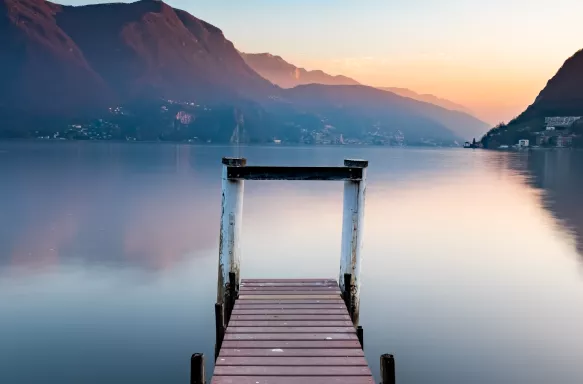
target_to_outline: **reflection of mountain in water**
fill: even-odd
[[[583,152],[578,151],[558,150],[556,151],[537,151],[529,153],[526,163],[527,169],[531,177],[529,182],[536,187],[544,190],[543,200],[545,207],[576,237],[578,253],[583,256],[583,205],[581,200],[583,196]]]
[[[52,267],[71,261],[93,264],[139,267],[156,270],[167,268],[179,262],[187,256],[216,246],[220,197],[220,158],[213,158],[203,149],[185,146],[159,146],[153,151],[148,145],[128,146],[115,145],[91,146],[80,144],[65,145],[23,144],[22,155],[15,144],[6,156],[11,160],[0,165],[4,185],[0,190],[3,212],[0,216],[0,270],[7,265],[34,268]],[[196,219],[202,215],[215,221],[205,223]]]

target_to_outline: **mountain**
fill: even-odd
[[[348,77],[340,75],[334,76],[326,73],[320,70],[315,70],[309,71],[303,68],[300,68],[286,61],[280,56],[273,55],[269,53],[261,53],[253,54],[240,52],[240,54],[248,65],[263,77],[275,84],[283,88],[291,88],[299,85],[314,84],[337,85],[362,85],[357,81]],[[463,112],[471,115],[473,112],[464,106],[442,98],[429,94],[420,94],[407,88],[391,87],[377,87],[380,89],[394,93],[401,96],[437,105],[447,109]]]
[[[583,116],[583,50],[580,50],[567,59],[555,75],[550,79],[531,105],[521,114],[506,125],[501,125],[489,131],[482,141],[485,146],[496,147],[501,144],[513,145],[517,143],[519,139],[535,139],[535,132],[545,129],[545,117],[552,117]],[[583,124],[579,121],[569,130],[578,135],[583,135]],[[583,144],[579,138],[578,145]]]
[[[0,0],[0,85],[0,106],[4,109],[17,110],[26,106],[27,110],[33,110],[40,113],[47,112],[62,113],[82,110],[91,106],[104,106],[113,96],[104,80],[93,70],[78,46],[63,30],[56,25],[55,15],[62,11],[62,6],[42,1],[32,1]]]
[[[309,71],[303,68],[299,68],[285,61],[282,57],[273,55],[268,53],[262,53],[252,54],[240,52],[241,56],[249,66],[266,79],[283,88],[291,88],[298,85],[313,84],[311,83],[330,85],[360,85],[357,81],[341,75],[337,76],[330,75],[320,70]]]
[[[161,1],[145,0],[129,4],[103,4],[75,7],[63,6],[40,0],[0,0],[0,83],[9,85],[0,91],[0,104],[9,107],[25,106],[43,112],[78,111],[82,108],[96,108],[142,97],[160,97],[170,99],[189,99],[222,100],[235,98],[241,94],[252,95],[262,94],[275,88],[245,64],[231,42],[226,40],[221,30],[180,10],[174,9]]]
[[[568,58],[553,78],[550,79],[545,87],[539,94],[532,105],[527,108],[525,112],[518,117],[514,122],[519,123],[528,119],[544,117],[545,116],[583,116],[583,74],[583,49]]]
[[[380,89],[401,96],[458,112],[451,113],[426,105],[404,101],[399,98],[392,98],[379,93],[370,93],[383,100],[390,100],[393,106],[397,103],[409,106],[408,110],[412,111],[416,114],[420,114],[430,118],[436,118],[439,122],[453,131],[457,137],[468,139],[475,137],[481,137],[487,130],[489,125],[473,117],[468,109],[450,101],[426,94],[422,95],[405,88],[393,88],[378,88]],[[246,63],[266,79],[284,88],[291,88],[301,85],[315,84],[330,85],[362,85],[355,80],[344,76],[333,76],[319,70],[309,71],[299,68],[280,57],[268,53],[250,54],[240,52]]]
[[[362,86],[337,86],[331,87],[318,84],[310,84],[296,87],[288,90],[286,96],[296,106],[307,112],[316,113],[326,118],[326,123],[340,130],[349,136],[354,136],[375,126],[381,131],[395,132],[399,130],[405,132],[407,136],[412,136],[416,138],[440,138],[454,140],[458,138],[457,134],[436,119],[426,116],[423,110],[424,105],[418,105],[402,97],[370,87]]]
[[[464,114],[361,85],[348,78],[330,76],[320,71],[307,71],[293,67],[293,79],[309,82],[348,83],[354,85],[305,85],[290,89],[283,89],[267,80],[250,67],[220,29],[183,11],[156,0],[144,0],[131,3],[100,4],[74,7],[60,5],[42,0],[0,0],[0,136],[85,139],[157,140],[216,142],[268,142],[275,138],[292,142],[336,142],[345,137],[353,142],[387,143],[396,135],[409,143],[449,144],[455,139],[472,137],[474,131],[482,129],[483,123]],[[276,59],[277,66],[290,69],[283,60]]]
[[[446,99],[440,98],[434,95],[430,94],[420,94],[416,92],[406,88],[392,87],[378,87],[380,89],[398,94],[398,95],[429,103],[451,110],[463,112],[473,116],[473,112],[469,108]]]
[[[332,87],[318,84],[312,84],[293,88],[286,91],[286,95],[294,105],[302,106],[306,111],[328,111],[327,116],[334,116],[334,125],[344,126],[344,130],[365,129],[365,126],[377,125],[384,130],[393,131],[400,130],[417,138],[440,138],[456,139],[468,137],[468,132],[481,132],[480,136],[486,129],[487,125],[471,116],[461,112],[451,111],[435,105],[406,98],[393,93],[366,86],[336,86]]]

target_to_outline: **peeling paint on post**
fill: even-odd
[[[344,190],[342,238],[339,282],[342,293],[345,289],[344,278],[344,274],[351,274],[352,278],[351,291],[352,289],[350,302],[352,306],[353,319],[353,323],[356,327],[359,323],[360,285],[361,255],[366,187],[366,169],[368,166],[368,161],[362,160],[351,160],[347,159],[344,163],[345,167],[362,168],[362,180],[351,180],[345,181]]]
[[[228,179],[228,167],[242,167],[246,165],[246,159],[242,158],[222,158],[223,167],[222,174],[222,208],[220,226],[219,263],[218,272],[217,303],[222,304],[230,303],[229,274],[231,272],[235,274],[235,281],[238,286],[240,277],[240,245],[239,241],[241,230],[241,226],[243,203],[244,181],[239,179]]]

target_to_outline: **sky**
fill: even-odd
[[[583,47],[583,25],[580,21],[583,10],[583,0],[292,0],[166,0],[172,6],[180,8],[222,29],[225,35],[239,50],[250,53],[267,52],[281,56],[290,63],[308,69],[320,69],[332,74],[343,74],[371,86],[405,87],[420,93],[430,93],[466,106],[482,119],[492,124],[508,120],[522,112],[534,99],[567,58]],[[57,2],[73,5],[111,1],[63,0]]]

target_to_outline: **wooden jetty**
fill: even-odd
[[[220,236],[217,299],[215,306],[216,329],[215,364],[211,384],[288,384],[292,383],[319,384],[329,383],[342,384],[375,384],[363,351],[364,342],[363,328],[359,326],[361,245],[366,185],[366,170],[368,162],[361,160],[345,160],[344,167],[273,167],[247,166],[244,158],[223,158],[221,235]],[[240,279],[240,261],[239,238],[241,229],[243,180],[313,180],[344,181],[344,206],[339,279]],[[206,384],[203,354],[193,354],[191,360],[191,384]],[[393,355],[382,355],[381,360],[381,384],[394,384],[396,380]]]

